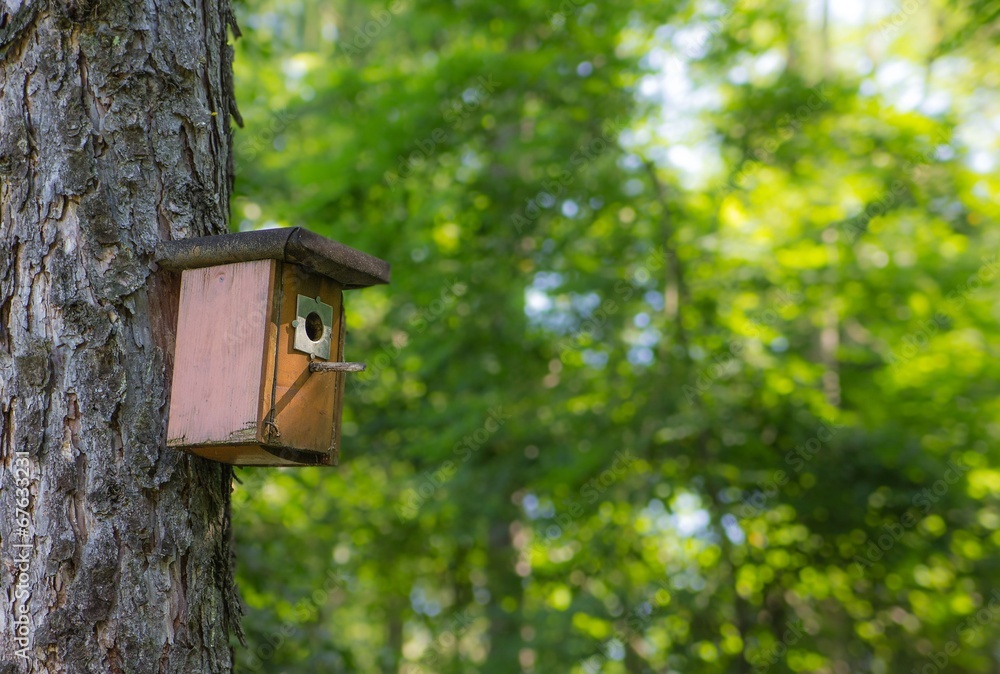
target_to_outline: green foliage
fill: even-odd
[[[341,468],[241,470],[233,506],[249,647],[237,647],[242,670],[269,672],[689,672],[978,672],[995,670],[1000,604],[1000,473],[997,464],[998,228],[997,128],[1000,106],[994,2],[908,2],[859,14],[830,2],[827,26],[814,3],[512,2],[249,0],[242,13],[235,70],[245,129],[238,132],[234,223],[241,228],[301,225],[393,262],[393,285],[348,294],[349,358],[370,363],[349,385]]]

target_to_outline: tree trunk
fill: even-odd
[[[510,490],[502,477],[494,485],[498,493],[506,497],[496,508],[497,515],[489,523],[488,537],[489,555],[487,563],[488,586],[492,597],[487,609],[489,620],[489,657],[484,672],[508,673],[521,671],[519,655],[522,644],[519,627],[522,622],[520,612],[523,605],[523,582],[514,570],[517,552],[513,545],[509,524],[514,521],[519,513],[510,505]],[[516,608],[512,610],[503,606],[505,598],[516,599]]]
[[[229,0],[52,0],[0,0],[0,245],[0,481],[0,674],[19,672],[215,673],[232,671],[231,631],[241,637],[229,529],[230,468],[165,448],[165,418],[178,280],[154,269],[151,255],[158,240],[226,232],[231,182],[232,49],[227,45],[227,27],[235,29]]]

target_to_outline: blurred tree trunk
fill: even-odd
[[[488,605],[490,650],[486,672],[504,673],[521,671],[519,655],[522,644],[520,633],[523,587],[521,577],[514,572],[517,552],[513,545],[509,527],[518,514],[510,505],[510,500],[508,496],[497,508],[497,517],[490,522],[488,535],[489,555],[487,570],[491,599]],[[498,494],[509,494],[509,489],[498,489]],[[504,606],[506,598],[511,606]]]
[[[0,534],[3,594],[0,598],[0,672],[111,672],[212,673],[232,671],[231,630],[241,637],[229,531],[231,469],[164,448],[166,401],[176,305],[176,279],[153,273],[152,251],[158,240],[226,232],[231,182],[232,55],[226,28],[235,26],[228,0],[130,2],[126,0],[29,2],[0,3],[0,240],[5,252],[0,258]]]
[[[382,674],[398,674],[404,643],[404,631],[403,612],[405,608],[403,597],[395,595],[387,601],[388,608],[385,627],[386,631],[386,646],[384,650],[384,656],[381,663]]]

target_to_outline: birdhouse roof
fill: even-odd
[[[390,279],[390,265],[385,261],[300,227],[251,231],[162,242],[156,249],[156,262],[162,267],[174,271],[256,260],[273,259],[299,265],[315,273],[331,278],[349,289],[388,283]]]

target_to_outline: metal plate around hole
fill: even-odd
[[[295,329],[293,348],[298,351],[326,360],[330,358],[332,335],[333,313],[333,307],[322,302],[319,297],[311,298],[298,294],[296,308],[296,319],[291,323]],[[310,339],[306,329],[306,318],[312,313],[316,313],[322,322],[323,330],[322,334],[318,340],[314,341]]]

